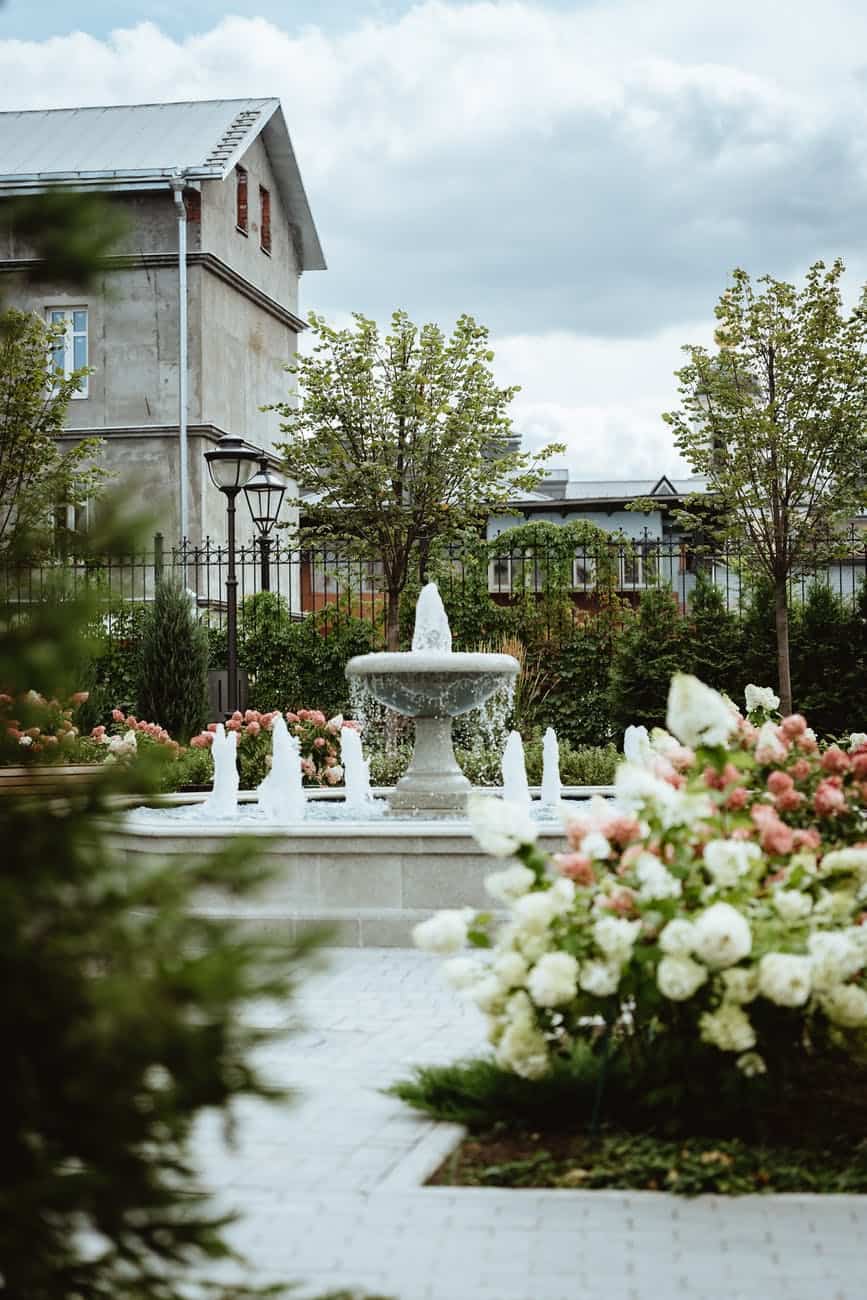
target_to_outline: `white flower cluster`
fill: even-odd
[[[429,951],[450,956],[446,977],[489,1018],[489,1037],[501,1066],[532,1080],[547,1072],[553,1058],[600,1020],[628,1031],[646,1016],[690,1033],[729,1057],[744,1077],[759,1077],[767,1068],[759,1027],[767,1021],[768,1004],[789,1016],[824,1017],[840,1040],[858,1033],[867,1046],[867,925],[858,924],[867,907],[867,826],[851,844],[836,838],[825,852],[813,830],[798,842],[779,820],[762,766],[787,758],[782,732],[770,722],[750,735],[735,707],[695,679],[681,674],[672,680],[667,719],[670,732],[631,727],[626,738],[627,761],[616,772],[616,807],[597,799],[567,826],[572,849],[559,863],[576,874],[539,878],[537,828],[525,810],[483,794],[468,801],[472,828],[480,844],[495,857],[520,859],[487,876],[486,891],[507,916],[488,951],[460,956],[475,916],[470,908],[443,912],[416,927],[416,944]],[[769,688],[748,687],[747,710],[774,711],[780,702]],[[746,786],[735,817],[726,811],[724,784]],[[761,832],[765,816],[776,819],[770,844]],[[695,749],[731,748],[732,754],[696,755]],[[780,829],[791,847],[780,851]]]

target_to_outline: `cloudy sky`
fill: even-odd
[[[816,258],[846,257],[852,293],[867,276],[867,5],[848,0],[729,0],[725,6],[673,0],[158,0],[143,7],[110,0],[8,0],[0,10],[0,108],[28,108],[251,95],[281,97],[330,269],[304,277],[303,303],[339,320],[354,308],[384,320],[396,305],[446,326],[465,311],[492,329],[500,381],[523,385],[512,411],[528,446],[554,437],[568,443],[568,461],[577,477],[636,477],[684,471],[659,414],[673,404],[681,344],[709,340],[713,307],[733,266],[794,279]]]

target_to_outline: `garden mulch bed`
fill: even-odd
[[[730,1195],[777,1192],[826,1193],[867,1193],[867,1138],[855,1143],[848,1135],[822,1146],[753,1145],[738,1139],[690,1138],[675,1141],[644,1134],[602,1130],[595,1138],[586,1133],[543,1133],[498,1125],[494,1129],[469,1136],[432,1176],[429,1184],[486,1187],[591,1189],[601,1188],[664,1191],[690,1196],[705,1193]]]

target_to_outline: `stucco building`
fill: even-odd
[[[87,364],[93,371],[68,410],[68,437],[103,437],[105,466],[131,487],[130,498],[153,511],[169,546],[181,536],[183,495],[187,536],[195,542],[224,535],[225,501],[209,482],[203,453],[229,432],[269,451],[280,434],[278,417],[259,408],[287,397],[290,381],[285,372],[304,324],[299,314],[299,280],[304,271],[325,269],[325,262],[279,100],[268,98],[0,113],[0,201],[57,188],[104,193],[126,218],[125,239],[106,257],[92,290],[83,294],[41,277],[35,253],[11,231],[0,239],[3,302],[66,325],[65,343],[55,358],[66,371]],[[240,541],[251,528],[243,507],[238,510]],[[186,475],[182,474],[180,447],[186,442]]]

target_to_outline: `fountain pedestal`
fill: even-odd
[[[458,767],[453,748],[451,718],[427,717],[418,716],[415,720],[415,743],[413,755],[409,768],[397,784],[389,800],[390,809],[404,813],[455,813],[462,814],[471,784]]]
[[[391,811],[427,815],[462,813],[471,784],[460,771],[454,754],[451,731],[453,718],[483,703],[503,685],[513,681],[520,668],[515,658],[504,654],[453,653],[451,632],[435,583],[427,583],[420,595],[412,650],[408,652],[383,652],[354,657],[347,665],[346,676],[362,680],[375,699],[416,722],[415,748],[409,770],[397,785],[389,801]]]

